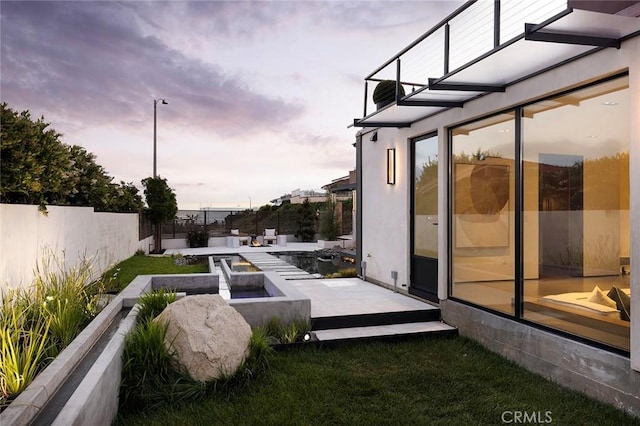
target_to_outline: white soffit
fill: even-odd
[[[443,107],[425,107],[405,106],[391,105],[368,116],[359,122],[363,124],[372,123],[413,123],[427,116],[444,109]]]
[[[593,49],[593,46],[584,46],[526,40],[522,39],[495,52],[486,58],[475,63],[463,69],[440,81],[448,83],[463,83],[505,85],[516,80],[554,65]]]
[[[542,31],[548,32],[585,35],[614,38],[618,39],[640,30],[640,18],[603,13],[574,9],[573,12],[554,22],[544,27]]]
[[[461,83],[505,85],[580,55],[597,48],[593,46],[525,40],[523,37],[512,43],[504,46],[490,53],[485,58],[453,72],[447,77],[439,81],[443,83]],[[575,10],[538,30],[543,33],[566,34],[619,39],[640,30],[640,18],[621,16],[582,10]]]
[[[599,48],[595,46],[541,41],[525,40],[524,34],[479,58],[441,78],[435,83],[504,86]],[[567,11],[538,30],[538,32],[619,39],[640,31],[640,18],[616,15],[575,9]],[[392,105],[375,112],[358,121],[359,125],[368,124],[401,124],[408,125],[437,112],[449,108],[442,106]],[[466,101],[484,93],[479,91],[433,90],[426,87],[407,96],[405,100],[416,101]]]
[[[464,101],[481,94],[485,92],[475,91],[459,91],[441,90],[433,91],[428,89],[416,93],[411,95],[408,99],[413,100],[421,100],[434,101],[438,100],[449,101]]]

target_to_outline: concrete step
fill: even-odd
[[[453,335],[457,334],[457,329],[442,322],[438,321],[429,321],[427,322],[419,322],[373,326],[332,329],[314,331],[315,339],[319,342],[337,342],[353,340],[402,338],[428,335],[432,336]]]
[[[318,330],[337,329],[361,327],[378,326],[397,324],[440,321],[440,310],[436,308],[422,309],[403,311],[363,314],[317,317],[311,319],[312,331]]]

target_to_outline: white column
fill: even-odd
[[[629,58],[630,123],[630,225],[631,239],[630,243],[631,273],[630,279],[631,295],[631,339],[630,356],[632,369],[640,372],[640,249],[640,36],[628,42],[629,46],[625,43],[625,56]]]

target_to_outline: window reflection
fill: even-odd
[[[414,255],[437,259],[438,255],[438,155],[437,135],[415,142],[414,203],[415,214],[414,219]]]
[[[523,121],[524,261],[530,272],[524,284],[524,318],[629,351],[629,322],[624,303],[629,293],[629,138],[630,133],[628,79],[624,77],[541,102],[527,107]]]
[[[514,314],[514,259],[515,253],[514,234],[514,180],[515,176],[514,159],[514,117],[508,114],[501,114],[452,129],[452,185],[453,207],[452,234],[452,296],[500,311]]]
[[[525,106],[521,119],[522,137],[522,192],[515,193],[515,113],[500,114],[451,129],[452,146],[451,163],[452,180],[451,249],[451,296],[495,310],[515,315],[514,304],[522,302],[524,319],[624,350],[629,350],[630,310],[629,144],[630,130],[628,77],[620,77]],[[515,300],[515,241],[522,243],[523,300]],[[522,235],[516,235],[514,225],[516,196],[522,200]]]

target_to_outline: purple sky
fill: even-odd
[[[97,160],[117,182],[121,180],[140,186],[140,180],[152,174],[153,138],[153,99],[166,98],[169,105],[158,105],[158,172],[174,188],[180,208],[249,206],[249,196],[254,208],[296,188],[316,189],[355,168],[355,150],[352,146],[357,129],[346,126],[362,114],[363,78],[463,3],[459,1],[353,2],[219,2],[203,1],[185,2],[9,1],[0,2],[1,26],[0,99],[16,111],[29,110],[35,118],[43,115],[62,136],[64,143],[81,145],[97,156]]]

